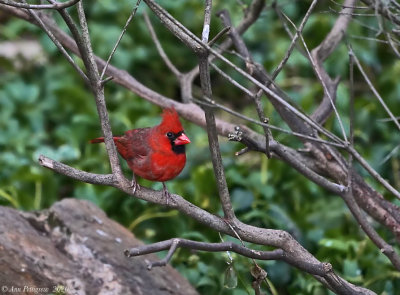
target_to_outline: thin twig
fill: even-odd
[[[336,5],[341,7],[342,8],[349,8],[353,10],[356,9],[366,10],[371,8],[367,6],[360,6],[350,5],[339,3],[333,0],[329,0]]]
[[[93,51],[91,45],[87,22],[82,2],[78,2],[77,8],[80,27],[82,32],[79,38],[82,38],[83,44],[81,44],[82,57],[84,61],[86,69],[87,69],[92,91],[93,91],[100,120],[102,129],[105,139],[105,144],[111,167],[112,172],[120,182],[127,182],[120,167],[119,160],[114,142],[105,101],[103,84],[100,78],[96,62],[95,61]],[[65,15],[69,16],[64,9]],[[75,34],[79,37],[79,34]]]
[[[362,213],[357,203],[354,199],[352,185],[353,187],[353,155],[349,152],[348,174],[348,178],[347,191],[341,195],[344,200],[358,223],[374,244],[380,249],[382,253],[388,257],[397,270],[400,270],[400,257],[396,253],[393,247],[387,243],[383,240],[369,223],[368,221]],[[354,77],[354,59],[353,52],[349,51],[349,61],[350,83],[350,141],[349,143],[352,148],[354,145]]]
[[[265,0],[253,0],[250,4],[246,10],[244,14],[244,18],[240,22],[236,28],[239,34],[243,34],[251,25],[253,25],[260,16],[262,11],[265,6]],[[223,52],[232,45],[232,40],[227,38],[218,48],[218,52]],[[190,75],[194,78],[199,74],[199,69],[196,65],[191,71],[189,71]],[[213,61],[216,58],[212,54],[209,58],[209,62]],[[210,47],[213,45],[209,43]]]
[[[72,6],[81,0],[70,0],[63,3],[57,2],[53,4],[40,4],[38,5],[34,4],[20,3],[8,0],[0,0],[0,4],[8,5],[11,6],[19,8],[32,9],[53,9],[57,10],[60,9],[64,9]]]
[[[127,29],[127,28],[135,15],[140,4],[141,0],[137,0],[137,2],[130,15],[129,16],[127,21],[123,29],[108,58],[100,76],[100,80],[102,80],[109,64],[121,40]]]
[[[250,97],[254,97],[254,93],[245,87],[228,75],[221,69],[216,65],[214,64],[216,63],[211,62],[210,64],[213,69],[214,69],[223,77],[233,85],[239,89],[243,92]]]
[[[249,73],[253,75],[254,68],[254,64],[253,59],[245,43],[238,32],[233,27],[229,35],[233,42],[235,47],[239,52],[239,54],[245,58],[246,62],[246,67]],[[266,116],[260,99],[261,95],[253,94],[249,97],[252,97],[254,102],[257,113],[260,121],[268,124],[269,120]],[[265,153],[268,158],[271,158],[271,153],[269,143],[272,135],[268,127],[264,126],[263,125],[265,140],[266,149],[265,147]],[[224,25],[228,27],[232,27],[230,15],[227,10],[222,10],[217,14],[221,19]]]
[[[83,79],[85,83],[89,84],[89,80],[85,73],[83,72],[64,48],[60,42],[48,28],[36,12],[28,9],[28,13],[35,19],[38,24],[38,26],[42,28],[51,40],[56,46],[64,56],[67,60],[73,67]]]
[[[106,78],[101,81],[101,85],[104,87],[105,84],[110,81],[114,79],[114,77],[112,76],[110,76]]]
[[[208,107],[204,107],[207,131],[209,143],[209,147],[212,159],[213,166],[221,203],[224,213],[225,218],[232,220],[236,217],[235,216],[232,205],[224,171],[221,154],[219,146],[215,118],[213,108]],[[212,96],[211,82],[208,59],[208,52],[204,50],[199,55],[199,62],[200,80],[201,86],[204,96],[211,98]],[[205,0],[205,12],[202,38],[202,42],[206,43],[208,42],[210,26],[212,1],[210,0]]]
[[[208,42],[209,47],[210,46],[214,46],[212,45],[216,42],[231,30],[231,26],[230,28],[229,26],[224,28],[215,36],[214,36],[212,40]]]
[[[278,4],[278,1],[274,1],[272,5],[272,7],[275,11],[279,18],[282,24],[284,29],[291,40],[294,40],[295,36],[291,31],[287,23],[287,21],[283,15],[283,13]],[[306,54],[301,46],[298,45],[297,42],[294,42],[293,44],[302,55],[306,57]]]
[[[305,41],[301,33],[299,33],[300,40],[301,40],[306,51],[308,57],[322,86],[324,90],[330,101],[332,107],[335,113],[335,115],[338,120],[339,125],[341,130],[344,141],[347,142],[347,138],[343,123],[332,98],[331,94],[325,81],[318,70],[317,71],[317,66],[315,61],[311,54]],[[290,19],[290,18],[283,14],[296,30],[297,32],[298,30],[296,26]]]
[[[396,44],[395,44],[396,42],[394,41],[389,33],[385,32],[385,35],[392,50],[395,54],[398,57],[396,58],[400,58],[400,53],[398,49],[396,48]]]
[[[151,0],[144,0],[158,17],[162,18],[163,21],[168,29],[172,31],[178,38],[188,46],[192,48],[195,52],[199,52],[202,49],[207,50],[247,79],[249,80],[257,86],[261,88],[278,102],[318,131],[325,135],[336,142],[343,143],[343,141],[335,135],[323,128],[318,124],[284,100],[278,95],[246,72],[219,53],[219,52],[208,46],[208,44],[202,42],[199,38],[180,23],[161,7],[158,4]]]
[[[134,257],[167,250],[169,251],[166,257],[160,261],[151,263],[151,267],[158,266],[164,266],[170,260],[173,253],[179,248],[187,248],[193,250],[212,252],[220,252],[229,251],[234,252],[246,257],[259,260],[287,260],[286,256],[283,250],[279,249],[271,251],[263,251],[253,250],[241,245],[231,242],[212,243],[202,242],[178,238],[167,240],[147,245],[140,246],[125,250],[124,252],[127,257]],[[327,272],[326,267],[322,264],[318,264],[310,263],[309,268],[314,270],[312,274],[316,275],[325,276]]]
[[[384,239],[382,239],[372,226],[369,223],[361,211],[352,194],[351,195],[351,190],[347,190],[341,195],[357,222],[370,239],[380,250],[385,256],[387,256],[397,270],[400,271],[400,258],[397,254],[392,246],[387,243]]]
[[[105,174],[107,175],[90,173],[76,169],[64,164],[57,161],[51,159],[41,154],[38,159],[39,164],[44,167],[52,170],[56,172],[61,174],[83,182],[102,185],[115,186],[117,183],[113,174]]]
[[[305,139],[310,141],[317,142],[342,148],[347,147],[343,144],[338,143],[329,141],[316,137],[314,137],[303,134],[289,130],[284,129],[271,124],[259,121],[244,115],[229,108],[214,101],[210,102],[206,102],[193,98],[192,100],[197,103],[201,105],[205,105],[210,107],[214,107],[225,111],[237,117],[260,126],[264,127],[264,126],[277,131],[298,137],[299,138]]]
[[[318,2],[318,0],[314,0],[311,4],[306,13],[299,27],[291,41],[291,43],[284,57],[281,61],[278,66],[274,71],[271,76],[271,79],[274,80],[278,76],[280,72],[283,68],[288,60],[296,44],[296,42],[298,38],[302,32],[311,14],[315,7]]]
[[[392,186],[377,172],[372,168],[369,164],[354,148],[350,147],[346,148],[360,164],[366,169],[368,173],[372,176],[381,184],[391,193],[397,198],[400,199],[400,192],[398,191]]]
[[[349,117],[350,121],[349,125],[349,135],[350,137],[349,142],[350,146],[354,147],[354,61],[353,56],[350,52],[349,55],[349,63],[350,93],[349,98],[350,96],[350,104]],[[353,173],[353,157],[351,153],[349,153],[348,170],[348,176],[347,185],[349,192],[352,196],[353,193],[352,191]]]
[[[143,14],[146,25],[150,33],[150,35],[155,45],[160,56],[164,62],[173,74],[179,79],[182,75],[182,74],[175,66],[171,61],[165,52],[155,32],[148,15],[144,10]]]
[[[359,60],[352,49],[350,45],[348,43],[348,49],[354,58],[354,61],[357,66],[357,67],[367,83],[369,87],[384,109],[398,129],[400,130],[400,124],[389,108],[384,101],[376,89],[373,85],[368,76],[365,72]]]
[[[210,31],[211,16],[212,6],[212,0],[205,0],[205,1],[204,20],[202,33],[202,37],[201,39],[203,43],[208,43]]]

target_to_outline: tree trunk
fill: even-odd
[[[104,212],[88,201],[73,199],[65,199],[54,204],[50,209],[37,212],[23,212],[7,207],[0,207],[0,282],[1,294],[47,294],[56,293],[56,288],[66,290],[56,294],[138,294],[142,295],[175,294],[197,294],[194,288],[170,266],[155,268],[148,272],[145,260],[157,260],[157,256],[149,255],[132,258],[125,257],[124,250],[141,244],[126,228],[107,218]]]

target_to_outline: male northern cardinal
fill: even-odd
[[[139,187],[136,181],[135,174],[145,179],[153,181],[158,181],[163,183],[163,194],[168,205],[169,193],[164,182],[174,178],[181,172],[184,167],[186,162],[185,145],[191,142],[185,134],[177,113],[174,108],[169,108],[163,110],[162,121],[159,125],[153,127],[141,128],[126,131],[123,136],[113,137],[116,146],[119,153],[127,162],[133,173],[132,185],[134,193]],[[104,138],[100,137],[89,141],[92,143],[97,143],[104,142]]]

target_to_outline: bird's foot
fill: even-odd
[[[137,182],[135,178],[136,177],[133,177],[131,183],[131,185],[130,185],[132,188],[132,194],[133,196],[136,192],[136,191],[140,190],[140,186]]]
[[[168,207],[170,200],[172,200],[171,194],[169,192],[164,182],[163,181],[163,186],[162,195],[164,199],[165,197],[166,201],[166,204]]]

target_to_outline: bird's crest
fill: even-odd
[[[183,129],[183,128],[179,119],[179,118],[178,114],[174,108],[165,108],[163,112],[162,117],[162,121],[160,125],[158,126],[161,128],[163,132],[172,132],[177,133],[184,130]]]

